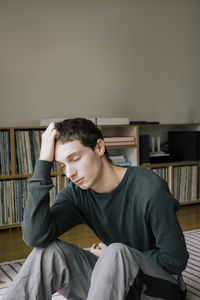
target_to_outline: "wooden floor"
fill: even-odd
[[[0,233],[0,262],[5,262],[13,260],[20,259],[27,257],[29,253],[30,253],[32,249],[23,242],[21,229],[13,229],[11,230],[1,230]],[[74,243],[80,247],[85,248],[89,247],[94,243],[98,242],[98,240],[91,230],[85,225],[81,225],[74,228],[68,232],[63,235],[59,238],[70,243]]]
[[[27,257],[31,250],[31,248],[26,245],[22,240],[22,234],[21,230],[15,230],[0,230],[0,262],[4,262]],[[60,238],[65,241],[72,243],[84,248],[92,245],[94,243],[99,241],[89,228],[85,225],[81,225],[76,227],[67,233],[61,236]],[[200,228],[200,204],[195,204],[193,205],[182,206],[178,213],[177,213],[180,224],[183,231],[191,230]]]

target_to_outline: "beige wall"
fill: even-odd
[[[58,118],[78,116],[91,117],[120,117],[128,116],[132,120],[145,120],[150,121],[157,120],[163,123],[170,122],[200,122],[200,44],[199,40],[200,32],[200,0],[195,0],[56,0],[0,0],[0,126],[39,125],[39,120],[43,118]]]

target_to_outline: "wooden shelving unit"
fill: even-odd
[[[195,165],[200,166],[200,161],[176,162],[171,162],[155,164],[146,164],[140,165],[140,151],[139,136],[143,134],[156,135],[160,135],[162,139],[166,139],[166,132],[169,130],[196,130],[200,131],[200,124],[166,124],[156,125],[152,124],[150,125],[117,125],[99,126],[104,136],[135,136],[135,145],[115,146],[108,146],[107,148],[110,155],[124,155],[131,165],[151,169],[157,169],[167,168],[169,172],[169,186],[173,195],[174,183],[174,168],[178,167],[193,166]],[[4,206],[5,206],[4,199],[6,191],[2,189],[6,181],[12,181],[14,186],[18,180],[27,180],[32,177],[32,172],[18,172],[19,166],[18,168],[17,156],[20,150],[17,148],[16,137],[16,133],[24,131],[28,132],[29,138],[31,137],[30,132],[34,135],[34,132],[41,132],[45,130],[45,126],[19,127],[0,128],[0,149],[2,150],[0,153],[0,191],[1,195],[0,212],[0,229],[5,229],[19,227],[20,225],[21,219],[14,223],[3,223],[2,220]],[[67,181],[62,179],[64,175],[60,168],[55,169],[51,172],[52,178],[56,178],[57,185],[52,196],[53,197],[63,188]],[[33,153],[28,153],[27,149],[33,148],[33,141],[29,140],[30,145],[26,145],[27,140],[22,141],[26,150],[21,155],[21,159],[27,160],[33,159]],[[6,174],[2,174],[3,155],[10,157],[10,171]],[[4,153],[4,149],[5,143],[3,143],[2,132],[7,132],[10,140],[10,149],[9,153]],[[199,198],[194,201],[181,202],[181,205],[200,203]],[[13,203],[13,207],[17,204],[15,202],[16,200],[14,196],[9,201],[9,203]],[[41,147],[38,143],[37,148]],[[21,208],[21,212],[22,214],[23,208]],[[34,153],[36,159],[36,153]]]

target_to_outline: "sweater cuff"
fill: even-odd
[[[51,179],[51,170],[53,166],[53,163],[49,161],[41,160],[36,160],[35,168],[34,171],[33,178],[43,178],[52,180]]]

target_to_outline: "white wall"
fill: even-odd
[[[200,0],[194,0],[55,0],[0,0],[0,126],[39,125],[39,120],[43,118],[58,118],[80,116],[89,117],[98,116],[113,117],[128,116],[132,120],[145,120],[150,121],[157,120],[163,123],[172,122],[200,122],[200,17]]]

